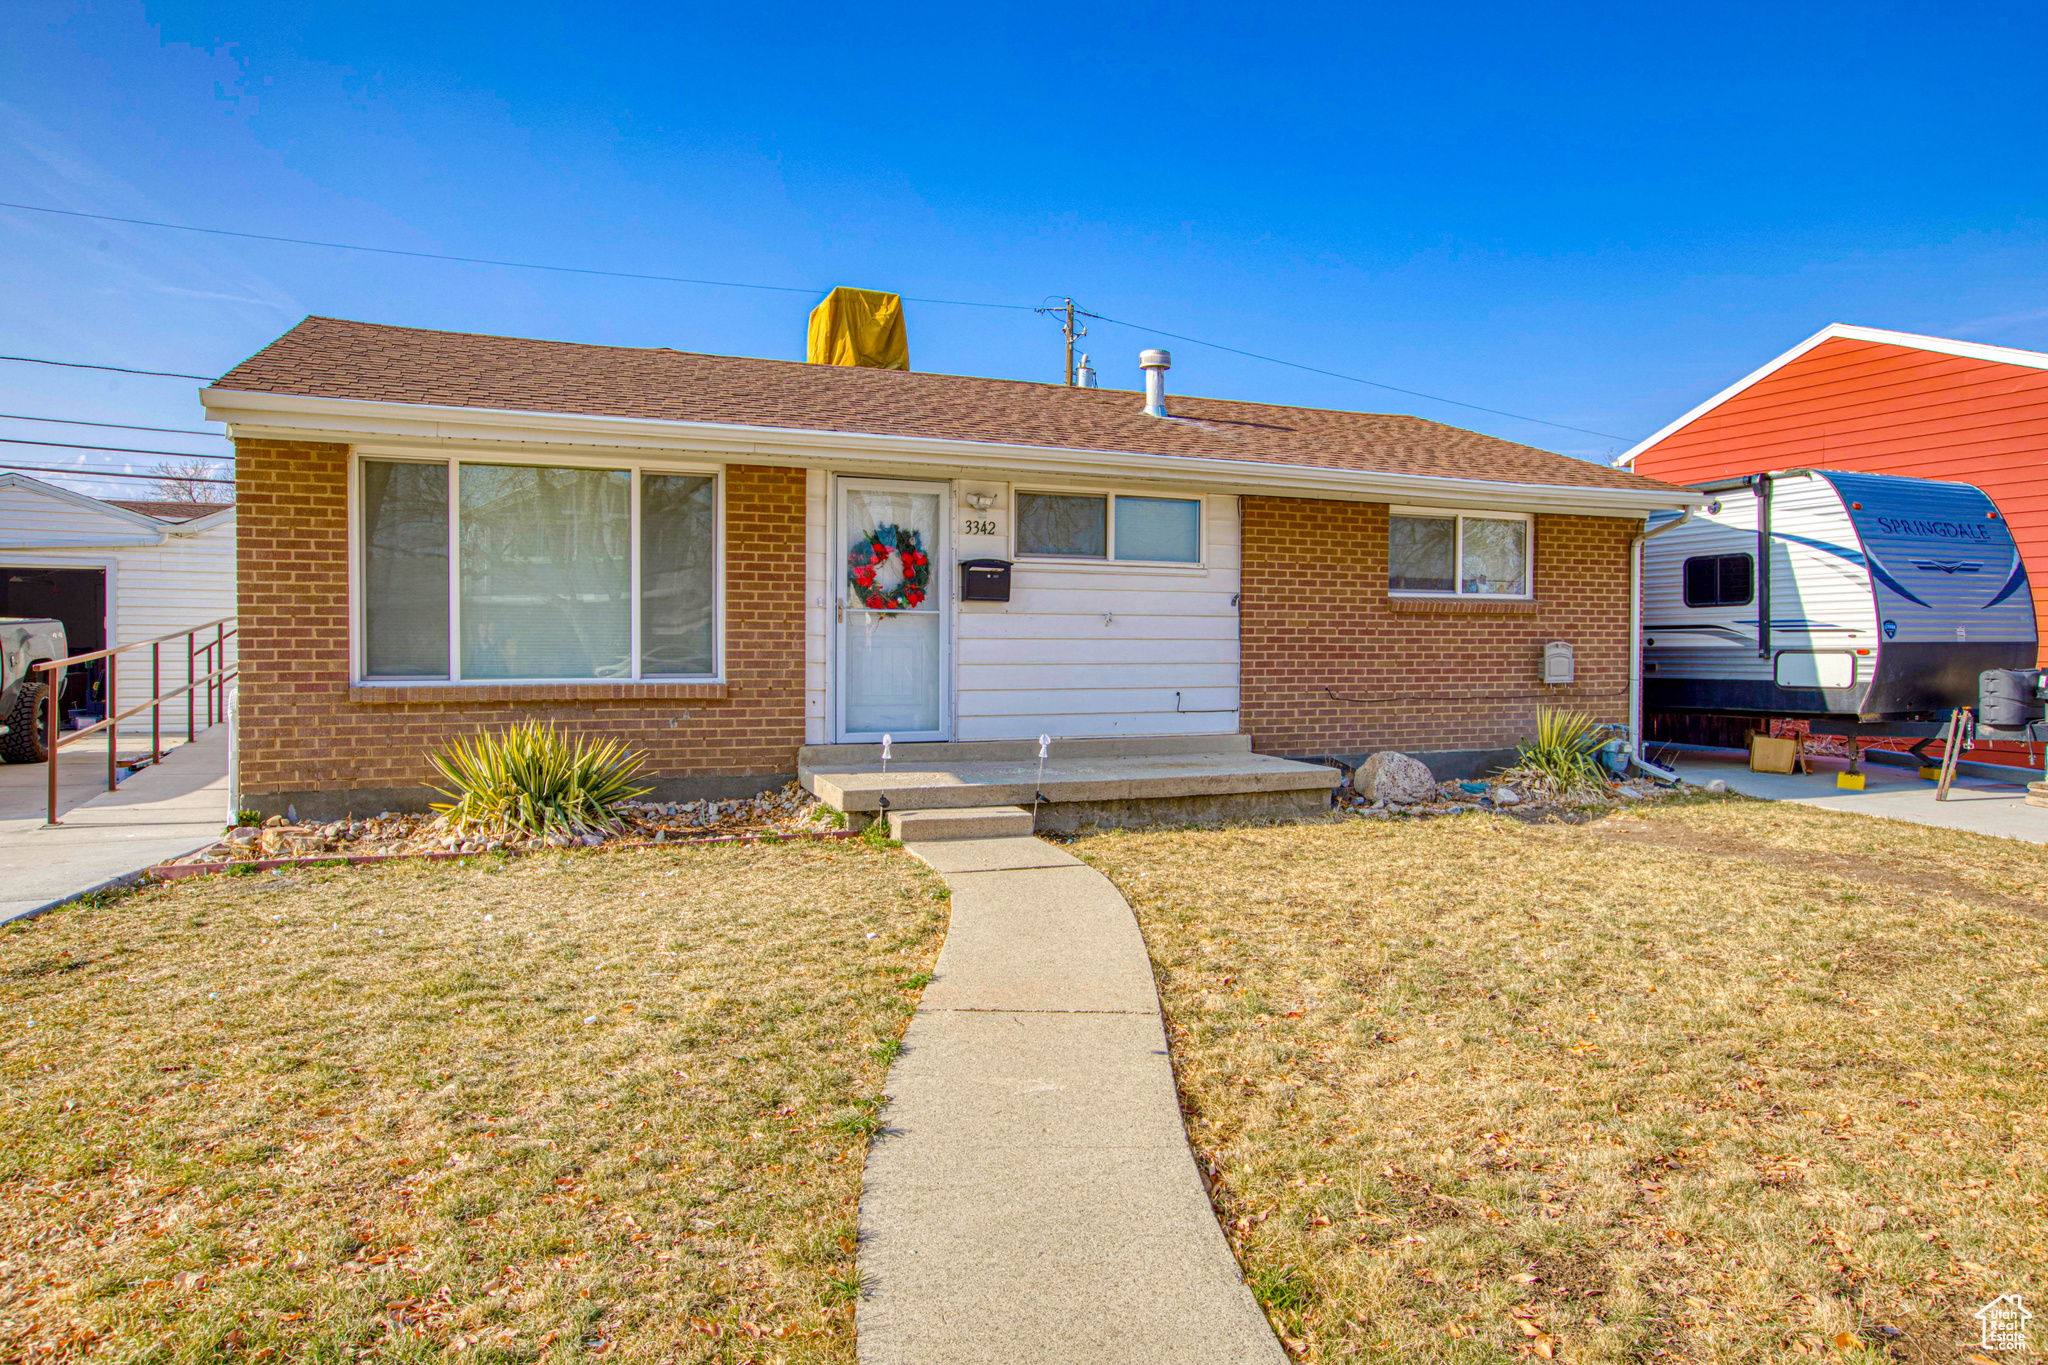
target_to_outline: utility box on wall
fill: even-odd
[[[1011,578],[1011,562],[999,559],[972,559],[960,563],[960,593],[962,602],[1008,602],[1010,598]]]
[[[1573,645],[1565,642],[1552,642],[1544,645],[1541,667],[1540,681],[1545,685],[1560,686],[1572,684],[1575,680],[1575,662]]]

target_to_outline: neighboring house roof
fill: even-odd
[[[105,503],[163,521],[184,522],[232,508],[232,502],[212,503],[166,500],[100,499]]]
[[[15,472],[0,472],[0,490],[16,491],[83,511],[108,526],[107,532],[52,530],[48,514],[40,509],[23,515],[21,508],[0,508],[0,548],[60,548],[93,545],[150,545],[212,532],[233,516],[233,505],[141,502],[98,498]],[[176,516],[155,516],[142,508],[173,507],[180,509]]]
[[[455,409],[589,416],[1133,454],[1626,493],[1663,493],[1671,486],[1638,475],[1411,416],[1280,406],[1174,395],[1167,400],[1173,422],[1146,417],[1136,393],[1026,382],[431,331],[312,316],[215,383],[207,402],[226,406],[230,392]]]
[[[2048,353],[1837,323],[1825,328],[1703,402],[1642,441],[1620,457],[1618,464],[1631,466],[1641,454],[1830,340],[1841,339],[1893,346],[2030,369],[2048,369]]]

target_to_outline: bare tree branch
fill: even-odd
[[[225,504],[232,501],[231,491],[225,485],[200,481],[220,477],[215,472],[215,463],[199,458],[158,463],[150,472],[156,480],[158,497],[165,501],[201,504]]]

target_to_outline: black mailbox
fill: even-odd
[[[1010,600],[1011,576],[1011,562],[999,559],[976,559],[961,562],[961,600],[973,602],[1006,602]]]

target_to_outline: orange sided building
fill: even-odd
[[[1620,461],[1637,473],[1684,486],[1778,470],[1813,468],[1908,476],[1973,484],[1991,498],[2007,521],[2033,583],[2048,584],[2048,353],[1838,324],[1826,328],[1688,412],[1629,451]],[[2023,761],[2019,744],[1980,744],[1974,757]],[[2048,592],[2035,593],[2044,664],[2048,664]]]

